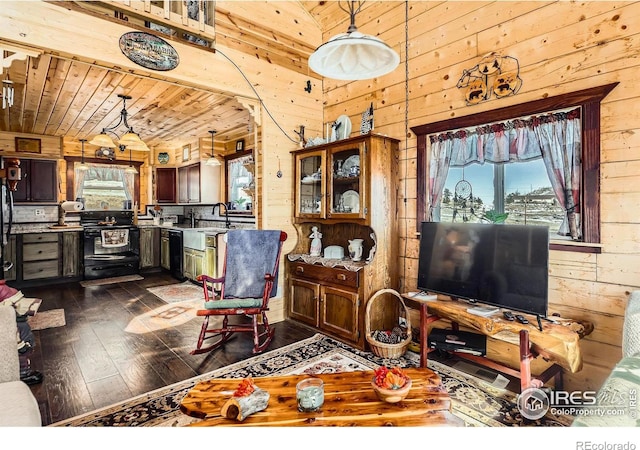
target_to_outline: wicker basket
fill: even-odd
[[[412,339],[411,331],[410,316],[409,311],[405,304],[401,295],[396,291],[392,289],[383,289],[376,292],[369,300],[366,307],[365,323],[366,339],[370,346],[373,353],[377,356],[387,358],[396,358],[405,354]],[[378,299],[385,294],[390,294],[395,296],[399,301],[404,309],[404,315],[407,325],[407,338],[400,343],[394,344],[383,343],[376,340],[372,337],[371,324],[371,310],[373,303]]]

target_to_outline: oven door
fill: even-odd
[[[84,229],[83,235],[84,247],[84,279],[96,279],[133,274],[137,274],[139,270],[139,229],[135,227],[89,227]],[[122,236],[121,230],[126,230],[127,237],[126,242],[121,241],[115,242],[109,240],[110,236],[115,235]],[[102,230],[112,231],[103,236]]]

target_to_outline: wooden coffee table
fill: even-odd
[[[190,390],[181,402],[180,408],[183,413],[203,420],[189,426],[460,426],[464,426],[464,422],[451,413],[451,400],[441,383],[441,379],[432,370],[424,368],[404,369],[412,380],[412,386],[408,395],[403,401],[393,404],[383,402],[378,399],[370,384],[374,371],[361,371],[314,375],[324,381],[325,395],[324,403],[318,412],[306,413],[298,412],[295,387],[298,382],[309,375],[290,375],[253,378],[255,385],[271,393],[267,408],[250,416],[241,422],[221,417],[220,412],[223,405],[232,395],[239,383],[240,379],[213,379],[199,383]]]

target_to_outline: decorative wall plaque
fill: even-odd
[[[125,56],[135,63],[148,69],[162,71],[167,71],[175,69],[179,63],[179,56],[176,50],[167,42],[161,38],[152,34],[141,32],[128,32],[121,36],[119,42],[120,49]]]

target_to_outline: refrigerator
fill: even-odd
[[[13,217],[13,196],[12,192],[5,183],[3,179],[0,194],[1,205],[0,212],[0,228],[2,231],[2,236],[0,242],[0,267],[3,267],[0,271],[0,279],[5,279],[5,272],[9,271],[13,266],[14,262],[10,257],[9,252],[5,250],[8,244],[11,232]]]

